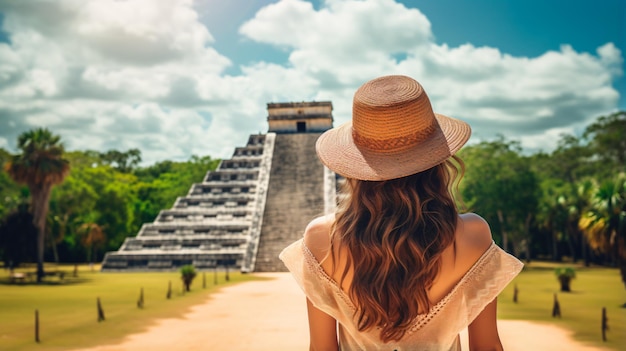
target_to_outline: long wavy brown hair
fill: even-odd
[[[386,181],[363,181],[347,178],[342,191],[344,196],[339,205],[332,230],[331,251],[336,258],[340,249],[345,248],[347,262],[341,274],[340,285],[351,269],[354,275],[349,288],[349,295],[356,308],[355,316],[358,322],[358,330],[363,331],[376,327],[380,328],[380,338],[385,342],[402,339],[419,313],[430,310],[431,306],[427,293],[438,273],[441,265],[441,255],[444,249],[453,244],[458,215],[454,194],[458,193],[458,183],[464,172],[464,164],[460,158],[454,156],[444,162],[432,168],[410,176]]]

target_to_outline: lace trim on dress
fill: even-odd
[[[477,273],[473,275],[473,280],[476,285],[476,280],[480,280],[481,285],[477,288],[469,289],[467,297],[468,299],[467,310],[470,322],[480,313],[487,303],[491,302],[514,277],[523,269],[523,263],[498,248],[502,255],[502,260],[491,260],[477,269]],[[491,274],[496,271],[500,274]]]
[[[449,293],[430,309],[428,313],[418,315],[415,322],[406,333],[410,334],[417,331],[427,324],[431,319],[435,317],[463,286],[464,286],[477,274],[481,273],[484,269],[485,265],[483,263],[489,259],[496,251],[497,246],[493,240],[489,247],[464,275],[461,279],[452,289]]]
[[[439,312],[456,293],[464,285],[474,276],[484,270],[484,262],[496,251],[497,246],[493,240],[489,247],[465,274],[457,284],[453,287],[451,291],[438,302],[426,313],[418,314],[414,322],[406,333],[410,334],[420,329],[439,313]],[[302,242],[302,246],[306,263],[308,267],[318,274],[331,288],[335,295],[339,296],[354,312],[356,308],[349,297],[339,286],[339,284],[326,273],[308,247]]]
[[[305,261],[309,268],[318,273],[318,276],[324,279],[331,288],[333,290],[334,294],[338,296],[355,312],[356,308],[347,294],[340,288],[338,283],[327,274],[321,266],[313,254],[304,243],[302,240],[302,246],[305,258]]]

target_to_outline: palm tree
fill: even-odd
[[[567,212],[564,187],[549,182],[542,185],[544,189],[542,199],[539,204],[539,213],[537,217],[539,224],[551,234],[552,252],[552,259],[555,261],[561,261],[561,255],[558,250],[559,238],[563,234],[568,214]]]
[[[585,266],[589,266],[589,246],[588,239],[580,229],[579,223],[581,219],[589,210],[594,194],[595,189],[594,182],[590,180],[585,180],[578,183],[572,194],[572,200],[569,209],[569,214],[568,227],[572,237],[576,238],[579,242],[581,251]]]
[[[590,209],[580,220],[579,225],[587,237],[591,247],[609,256],[614,263],[619,267],[623,282],[626,286],[626,174],[622,173],[598,187]]]
[[[31,197],[31,209],[33,216],[33,223],[37,229],[37,281],[41,282],[44,276],[43,259],[44,259],[45,227],[49,204],[50,193],[53,186],[61,183],[69,172],[69,162],[63,158],[64,149],[60,141],[60,136],[54,134],[46,128],[39,128],[22,133],[18,138],[18,147],[22,153],[13,156],[5,165],[5,169],[14,181],[28,186]]]

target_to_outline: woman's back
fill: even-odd
[[[495,299],[502,290],[522,269],[522,262],[507,254],[491,241],[486,223],[479,216],[472,214],[460,215],[454,244],[444,250],[440,272],[428,293],[432,308],[427,311],[420,311],[399,340],[382,340],[379,327],[359,331],[356,315],[357,306],[348,296],[354,270],[349,269],[340,286],[342,265],[346,265],[341,252],[336,255],[335,268],[330,253],[330,232],[334,220],[332,216],[321,217],[312,221],[305,231],[304,238],[288,247],[279,255],[307,296],[311,338],[312,350],[371,350],[378,349],[393,350],[460,351],[459,333],[469,326],[471,349],[498,349],[499,342],[495,317]]]
[[[459,215],[454,240],[442,253],[440,270],[431,287],[427,292],[431,305],[434,305],[446,296],[489,247],[492,242],[491,234],[488,224],[479,216],[472,213]],[[331,241],[331,232],[334,221],[334,214],[314,219],[305,230],[304,243],[327,274],[336,282],[341,282],[341,288],[345,293],[349,292],[354,272],[353,267],[346,267],[348,260],[347,248],[335,242],[333,246],[341,249],[334,255],[330,255]],[[342,272],[347,271],[346,275],[342,280]],[[420,309],[420,314],[428,311],[421,310]],[[340,240],[337,236],[332,240]]]

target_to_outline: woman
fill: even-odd
[[[306,228],[304,238],[287,247],[280,256],[306,294],[312,350],[460,350],[459,332],[468,327],[470,350],[502,350],[496,326],[496,297],[521,269],[523,264],[493,244],[488,224],[476,214],[458,214],[452,192],[464,168],[462,161],[454,155],[469,138],[471,131],[467,123],[433,112],[428,97],[420,84],[407,76],[385,76],[366,83],[354,94],[352,121],[324,133],[317,141],[316,149],[322,164],[346,178],[343,197],[335,214],[315,219]]]

